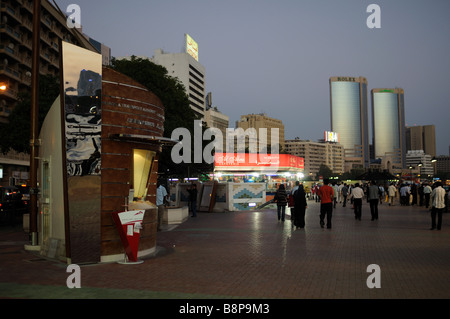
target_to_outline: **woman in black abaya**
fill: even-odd
[[[294,196],[294,209],[295,213],[294,216],[294,225],[297,229],[300,228],[304,228],[305,226],[305,212],[307,207],[306,194],[304,190],[303,185],[299,185],[298,189],[295,192],[293,196]]]

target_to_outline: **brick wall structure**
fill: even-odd
[[[156,155],[151,168],[147,186],[148,190],[146,200],[154,204],[156,200],[156,189],[158,166],[158,159],[161,146],[153,137],[162,137],[164,128],[164,108],[160,99],[140,84],[128,77],[105,66],[102,71],[103,75],[102,88],[102,125],[101,174],[101,256],[121,254],[125,251],[110,213],[124,211],[130,188],[133,187],[133,149],[141,149],[155,151]],[[156,246],[157,208],[146,210],[140,240],[139,251],[150,250]],[[118,134],[124,134],[119,139]]]

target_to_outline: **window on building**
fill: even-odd
[[[147,195],[147,190],[148,181],[155,156],[156,152],[152,151],[140,149],[133,149],[133,177],[134,197],[140,199],[144,199]]]

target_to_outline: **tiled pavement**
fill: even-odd
[[[116,263],[81,265],[81,289],[69,289],[66,285],[67,274],[65,264],[49,260],[24,250],[28,237],[22,231],[5,227],[0,227],[0,298],[63,299],[81,298],[124,299],[201,299],[218,298],[321,299],[435,299],[450,298],[450,213],[444,213],[442,231],[430,230],[430,213],[423,207],[390,207],[384,203],[379,206],[379,221],[371,221],[368,203],[364,203],[362,221],[355,221],[352,208],[338,206],[333,212],[333,229],[322,229],[319,225],[319,204],[309,200],[305,230],[292,230],[289,218],[284,222],[278,222],[275,210],[269,209],[248,212],[200,213],[174,229],[158,233],[156,256],[143,258],[144,262],[138,265],[124,265]],[[373,274],[366,269],[371,263],[379,266],[381,288],[368,288],[366,281]]]

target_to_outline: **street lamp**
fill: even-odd
[[[433,168],[433,173],[435,176],[437,172],[436,171],[436,164],[435,164],[437,161],[436,157],[433,157],[431,161]]]
[[[4,82],[0,82],[0,91],[6,91],[8,87],[6,83]]]
[[[419,178],[420,176],[419,181],[420,184],[420,180],[422,174],[421,173],[422,168],[423,164],[421,161],[418,165],[419,169]]]

